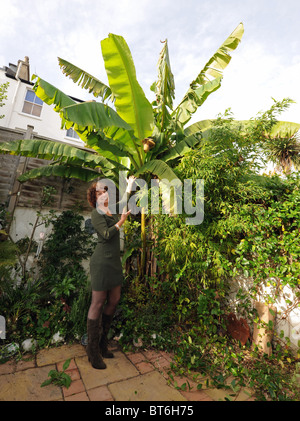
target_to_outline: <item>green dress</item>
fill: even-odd
[[[109,216],[105,214],[100,214],[95,208],[91,215],[91,221],[98,235],[98,243],[90,260],[90,273],[92,290],[97,291],[106,291],[122,284],[123,278],[123,273],[120,255],[120,235],[118,230],[115,226],[119,219],[117,215]]]

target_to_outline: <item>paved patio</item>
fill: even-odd
[[[115,358],[105,360],[108,367],[104,370],[94,370],[88,361],[85,349],[81,344],[72,344],[39,351],[35,356],[29,355],[21,361],[16,362],[12,360],[0,365],[0,401],[104,401],[108,402],[119,401],[157,401],[161,402],[180,401],[224,401],[231,391],[206,387],[206,379],[187,377],[178,377],[172,374],[170,370],[171,354],[152,350],[139,350],[134,353],[124,353],[116,346],[109,347],[115,353]],[[48,372],[55,369],[61,372],[64,362],[68,359],[72,360],[66,372],[73,379],[69,388],[52,385],[40,387],[43,382],[48,379]],[[236,396],[231,396],[231,400],[240,401],[254,400],[250,390],[241,389]],[[202,389],[197,391],[198,382],[203,384]]]

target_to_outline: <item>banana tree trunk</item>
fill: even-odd
[[[140,276],[141,278],[144,274],[146,257],[146,220],[145,209],[146,208],[142,207],[141,212],[141,234],[142,250],[140,266]]]

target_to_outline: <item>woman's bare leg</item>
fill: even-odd
[[[108,334],[113,318],[117,306],[120,300],[121,294],[121,285],[111,289],[108,293],[107,302],[102,314],[102,334],[100,342],[100,347],[101,353],[104,358],[113,358],[114,356],[112,352],[108,351]]]
[[[88,313],[88,319],[95,320],[99,318],[102,311],[107,298],[107,291],[94,291],[93,289],[92,294],[92,298],[90,307]]]
[[[116,309],[121,297],[121,286],[117,286],[117,287],[112,288],[108,293],[107,303],[106,304],[103,313],[110,316],[113,316],[116,310]]]

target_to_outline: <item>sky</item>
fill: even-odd
[[[31,74],[36,74],[67,94],[85,100],[93,99],[91,94],[79,87],[62,73],[58,64],[57,56],[67,60],[108,84],[99,42],[111,33],[123,36],[129,46],[135,64],[138,80],[149,100],[154,100],[150,87],[157,78],[157,61],[163,45],[161,41],[168,40],[171,67],[175,82],[175,106],[179,103],[188,89],[190,82],[195,79],[210,58],[238,25],[243,21],[245,33],[239,46],[232,54],[232,59],[225,70],[221,88],[212,94],[197,111],[190,123],[215,117],[230,107],[235,119],[249,119],[270,108],[274,99],[278,101],[288,97],[295,101],[288,110],[281,114],[280,120],[300,123],[300,0],[105,0],[0,0],[1,21],[0,26],[0,68],[29,56]]]

